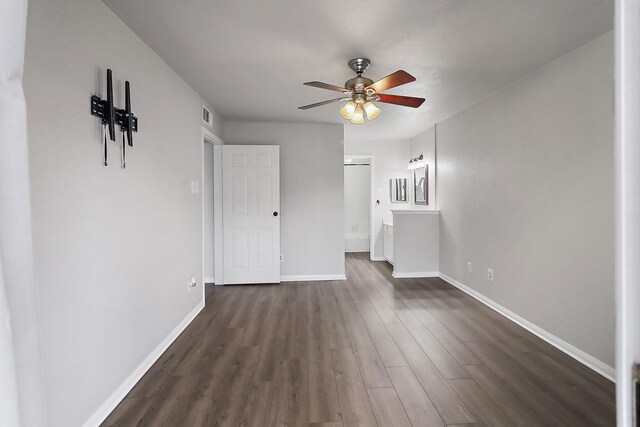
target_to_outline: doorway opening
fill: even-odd
[[[214,284],[219,285],[223,284],[222,275],[222,184],[222,140],[203,126],[202,131],[202,183],[201,187],[202,203],[202,233],[203,261],[202,282],[206,284]]]
[[[344,178],[345,252],[368,252],[372,256],[372,237],[373,185],[373,155],[344,155]]]
[[[204,284],[215,284],[214,241],[214,189],[213,185],[214,181],[214,145],[205,141],[203,155],[204,169],[202,189],[203,210],[204,260],[203,266],[204,270]]]

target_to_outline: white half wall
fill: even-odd
[[[444,274],[611,367],[614,363],[614,186],[613,37],[608,33],[535,71],[480,102],[437,125],[437,161],[438,207],[440,211],[440,271]],[[487,268],[494,270],[494,282],[487,281]],[[467,262],[472,262],[473,272],[467,272]]]
[[[344,171],[343,124],[227,122],[225,126],[225,144],[280,145],[281,201],[281,251],[284,256],[281,266],[281,276],[302,277],[329,276],[344,277],[345,272],[344,257]]]
[[[202,194],[191,194],[191,181],[201,181],[202,167],[201,98],[99,0],[33,0],[29,2],[24,86],[27,100],[34,245],[47,425],[51,427],[81,426],[88,420],[100,420],[105,403],[116,404],[128,379],[203,300],[202,277]],[[105,68],[113,68],[115,104],[122,107],[124,79],[131,81],[133,111],[139,119],[139,132],[134,134],[135,146],[127,151],[127,169],[120,169],[119,145],[110,142],[110,166],[103,167],[99,120],[89,114],[89,97],[104,85]],[[187,283],[193,275],[198,279],[197,288],[188,291]],[[222,132],[220,117],[214,114],[216,135]]]
[[[432,210],[425,212],[427,210],[410,209],[412,210],[393,210],[393,276],[397,278],[408,277],[434,277],[439,275],[439,218],[438,211]]]
[[[370,248],[369,244],[370,222],[371,184],[371,165],[359,164],[350,165],[346,164],[344,167],[344,198],[345,232],[345,252],[368,252]]]
[[[374,203],[374,209],[372,217],[373,227],[374,253],[370,254],[371,259],[384,260],[384,254],[383,249],[384,239],[382,222],[383,218],[392,218],[390,208],[407,208],[410,203],[390,203],[390,178],[408,178],[412,176],[407,169],[409,159],[410,145],[410,140],[391,140],[389,141],[345,141],[344,155],[364,155],[368,154],[374,156],[373,175],[375,194],[375,199],[380,201],[379,205]],[[412,183],[408,180],[408,190],[413,191]]]

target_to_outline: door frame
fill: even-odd
[[[225,144],[223,140],[206,127],[201,127],[201,175],[202,189],[201,193],[202,241],[202,267],[201,278],[203,285],[203,299],[204,301],[205,266],[205,247],[204,224],[205,218],[204,187],[204,144],[208,143],[213,145],[213,167],[214,183],[213,187],[214,197],[214,285],[223,285],[223,269],[222,256],[223,240],[222,231],[223,227],[222,218],[222,155],[221,147]]]
[[[636,167],[640,160],[640,48],[640,0],[616,0],[615,11],[615,154],[616,163],[615,168],[616,179],[615,186],[616,265],[616,380],[617,426],[630,427],[639,421],[634,421],[634,401],[633,384],[633,363],[640,363],[640,315],[638,309],[640,302],[640,266],[638,262],[640,255],[640,222],[638,214],[640,210],[640,170]]]
[[[369,228],[369,244],[370,260],[375,262],[374,255],[375,246],[374,241],[374,219],[375,199],[374,167],[374,155],[370,154],[344,154],[344,163],[348,158],[356,160],[369,160],[370,172],[370,187],[369,214],[370,227]]]

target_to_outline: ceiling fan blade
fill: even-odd
[[[347,93],[351,92],[343,87],[341,87],[337,86],[317,81],[310,81],[312,82],[308,82],[302,83],[305,85],[334,91],[343,93]]]
[[[417,79],[411,75],[403,70],[399,70],[375,82],[367,87],[376,91],[377,92],[381,92],[404,84],[412,82]]]
[[[375,95],[379,98],[378,101],[380,102],[394,104],[408,107],[417,108],[421,106],[424,103],[425,99],[423,98],[412,97],[395,95],[385,94],[381,94],[379,93]]]
[[[342,98],[337,98],[320,102],[303,106],[297,108],[303,110],[304,110],[312,108],[329,104],[341,101],[351,100],[347,97],[340,97]]]

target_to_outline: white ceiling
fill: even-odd
[[[104,0],[107,5],[227,120],[252,121],[307,121],[345,123],[345,138],[349,140],[409,138],[531,71],[613,28],[613,0],[371,0],[367,1],[307,0]],[[317,80],[341,86],[355,74],[347,67],[347,60],[359,56],[369,57],[373,64],[365,75],[375,80],[401,68],[415,76],[418,81],[391,90],[387,93],[424,97],[428,100],[418,110],[381,103],[382,113],[375,121],[353,126],[338,115],[339,103],[305,111],[297,110],[298,106],[333,98],[340,94],[301,85],[304,81]]]

